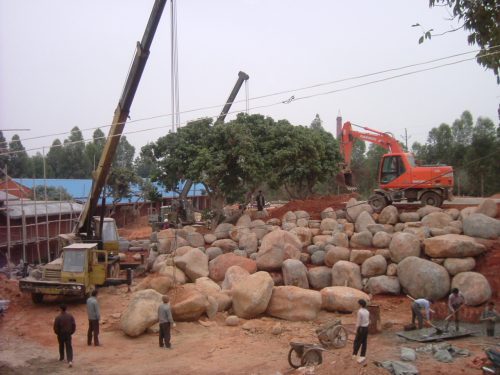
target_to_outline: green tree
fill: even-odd
[[[114,169],[115,168],[129,168],[129,169],[133,168],[133,163],[135,151],[135,147],[130,144],[125,136],[121,136],[112,165]]]
[[[3,170],[8,163],[9,159],[8,151],[8,143],[5,138],[2,131],[0,129],[0,169]]]
[[[65,155],[61,141],[59,139],[55,139],[52,144],[47,155],[47,165],[50,169],[51,173],[50,177],[59,178],[66,178],[64,170],[66,162],[65,161]]]
[[[137,174],[141,177],[146,178],[151,178],[158,173],[156,165],[156,159],[154,155],[154,143],[149,143],[144,146],[141,149],[139,156],[135,159],[134,164],[135,169]]]
[[[311,123],[310,128],[313,129],[320,130],[324,130],[323,126],[322,125],[322,121],[320,118],[319,114],[316,114],[316,115],[312,122]]]
[[[68,138],[64,140],[63,147],[63,151],[62,178],[89,178],[90,176],[89,172],[91,169],[91,164],[85,153],[85,145],[82,133],[81,132],[78,127],[73,127]]]
[[[33,156],[31,157],[32,173],[33,174],[29,177],[37,178],[41,178],[46,177],[49,178],[54,177],[54,173],[51,169],[50,164],[49,166],[46,158],[45,163],[45,177],[44,175],[44,159],[43,155],[39,152],[38,152]]]
[[[85,152],[86,156],[90,163],[91,171],[95,170],[100,160],[106,139],[105,140],[105,135],[99,128],[94,131],[93,136],[92,135],[93,140],[85,145]]]
[[[12,138],[9,144],[9,151],[8,172],[9,176],[16,178],[27,177],[31,177],[31,164],[30,159],[24,147],[21,142],[19,135],[15,134]]]
[[[500,67],[500,60],[498,56],[498,49],[500,45],[500,6],[498,0],[480,0],[475,1],[471,0],[429,0],[429,7],[440,7],[444,6],[451,9],[453,20],[457,20],[463,24],[456,29],[464,28],[469,33],[467,40],[469,45],[477,45],[481,48],[477,56],[477,60],[479,64],[489,69],[492,69],[497,78],[497,82],[500,83],[499,69]]]
[[[438,127],[432,129],[429,133],[427,143],[428,141],[428,158],[435,164],[450,164],[453,153],[453,142],[452,131],[449,125],[443,123]]]
[[[42,185],[37,185],[34,190],[33,195],[33,199],[42,200],[56,201],[60,201],[71,200],[72,197],[65,188],[60,186],[58,187],[50,186],[46,187]]]

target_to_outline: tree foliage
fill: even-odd
[[[500,5],[498,0],[429,0],[429,7],[447,6],[452,11],[453,18],[458,20],[469,33],[467,40],[470,45],[478,45],[481,49],[477,56],[477,60],[479,64],[493,70],[497,78],[497,82],[500,83],[499,69],[500,67],[499,51],[500,41]]]
[[[46,187],[42,185],[37,185],[33,190],[33,194],[32,198],[38,200],[61,201],[70,200],[73,198],[64,187],[58,186],[60,187],[48,186]]]

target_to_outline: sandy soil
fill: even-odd
[[[210,321],[178,323],[172,334],[173,350],[159,349],[157,334],[150,332],[133,339],[124,335],[119,327],[119,317],[131,298],[126,286],[101,288],[98,298],[101,308],[101,347],[86,346],[87,321],[85,304],[80,301],[68,302],[68,311],[74,315],[77,322],[77,331],[73,337],[74,357],[74,367],[69,369],[66,364],[58,361],[57,339],[52,330],[53,319],[58,313],[58,300],[54,299],[39,305],[33,305],[29,296],[20,294],[17,281],[7,280],[0,275],[0,299],[12,300],[8,310],[0,320],[0,374],[135,374],[139,373],[156,374],[260,374],[265,375],[305,374],[304,370],[293,370],[289,365],[287,359],[290,341],[318,343],[314,328],[339,316],[348,330],[354,330],[354,314],[335,314],[322,311],[317,320],[310,322],[290,322],[268,317],[244,321],[237,327],[229,327],[224,324],[227,314],[218,313],[215,319]],[[346,347],[324,352],[322,365],[309,370],[309,374],[375,375],[388,373],[376,366],[375,361],[398,360],[401,347],[416,348],[423,345],[400,338],[394,333],[401,330],[411,319],[410,302],[406,297],[375,296],[373,303],[378,304],[380,308],[383,332],[369,336],[368,359],[366,366],[361,366],[351,359],[352,335]],[[479,369],[484,357],[483,348],[499,342],[482,336],[452,340],[457,347],[469,349],[473,355],[465,358],[456,358],[452,364],[439,363],[429,354],[419,354],[416,364],[421,374],[482,374]],[[478,259],[477,269],[485,275],[492,285],[495,300],[499,303],[498,288],[500,284],[500,241],[484,241],[490,250]],[[272,212],[272,217],[279,217],[288,210],[306,209],[316,217],[325,207],[332,206],[336,208],[349,199],[348,195],[340,197],[329,197],[308,201],[294,201]],[[124,229],[131,238],[144,238],[149,229],[143,221]],[[482,308],[467,307],[463,312],[465,320],[475,322]],[[441,300],[435,308],[439,320],[446,315],[446,304]],[[278,336],[271,333],[277,324],[283,330]]]

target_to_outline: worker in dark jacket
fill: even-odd
[[[256,195],[256,199],[257,207],[258,211],[262,211],[265,205],[265,198],[262,193],[263,192],[259,190],[257,197]]]
[[[55,319],[53,328],[56,335],[57,335],[59,346],[59,360],[62,361],[64,360],[64,348],[66,348],[66,356],[68,361],[69,367],[72,367],[73,355],[71,340],[71,335],[75,332],[76,328],[74,317],[70,314],[66,312],[67,308],[65,304],[61,304],[60,307],[61,312]]]
[[[170,336],[171,325],[175,328],[175,323],[172,316],[171,309],[168,296],[164,295],[162,298],[163,303],[159,306],[158,310],[159,328],[159,346],[167,349],[171,349],[171,345],[170,341],[171,335]]]
[[[89,325],[87,336],[87,342],[89,346],[92,344],[92,335],[93,337],[95,346],[100,346],[98,337],[99,333],[99,327],[100,313],[99,306],[98,302],[96,298],[97,294],[97,290],[93,290],[90,297],[87,300],[87,311],[88,315]]]

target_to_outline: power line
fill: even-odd
[[[426,61],[383,70],[371,73],[353,76],[336,80],[319,83],[293,89],[279,91],[254,97],[248,99],[250,101],[257,100],[279,95],[286,94],[298,91],[302,91],[314,88],[331,85],[348,81],[360,79],[395,71],[406,69],[412,67],[430,64],[436,62],[477,52],[481,50],[471,50],[473,51],[464,52]],[[226,103],[201,107],[178,112],[180,114],[184,114],[214,109],[219,108]],[[173,112],[167,114],[163,114],[126,121],[129,124],[161,118],[173,116]],[[18,141],[20,142],[30,140],[63,135],[69,134],[67,132],[61,132],[32,137],[28,137]],[[84,128],[79,131],[85,131],[94,130],[102,128],[111,127],[113,124],[107,124],[94,127]],[[247,100],[247,98],[233,101],[233,104],[242,102]],[[500,48],[500,46],[494,46],[489,49],[494,50]],[[470,59],[470,60],[475,59],[475,57]]]
[[[314,94],[301,96],[302,97],[291,96],[288,100],[275,102],[249,108],[251,110],[266,108],[284,104],[289,104],[298,101],[345,91],[395,79],[441,68],[473,60],[476,57],[473,57],[431,67],[412,71],[388,77],[342,88]],[[0,153],[0,155],[6,155],[29,151],[39,150],[41,149],[53,147],[59,147],[59,145],[56,146],[47,146],[43,146],[34,148],[15,151],[11,151]],[[114,136],[118,136],[132,134],[161,129],[167,127],[163,125],[161,126],[127,132],[125,132]],[[170,114],[165,115],[158,115],[129,122],[136,122],[160,118],[163,117],[170,116]],[[95,138],[78,141],[68,142],[60,145],[61,146],[89,141]],[[500,51],[482,55],[483,56],[487,56],[500,54]],[[30,139],[46,138],[48,136],[39,136],[37,137],[31,137]],[[238,110],[234,110],[227,113],[229,114],[242,112]],[[211,118],[217,118],[216,114],[211,116],[205,116]],[[108,137],[98,137],[94,139],[104,139]],[[185,125],[190,122],[186,121],[183,125]],[[89,128],[93,130],[98,128]]]

